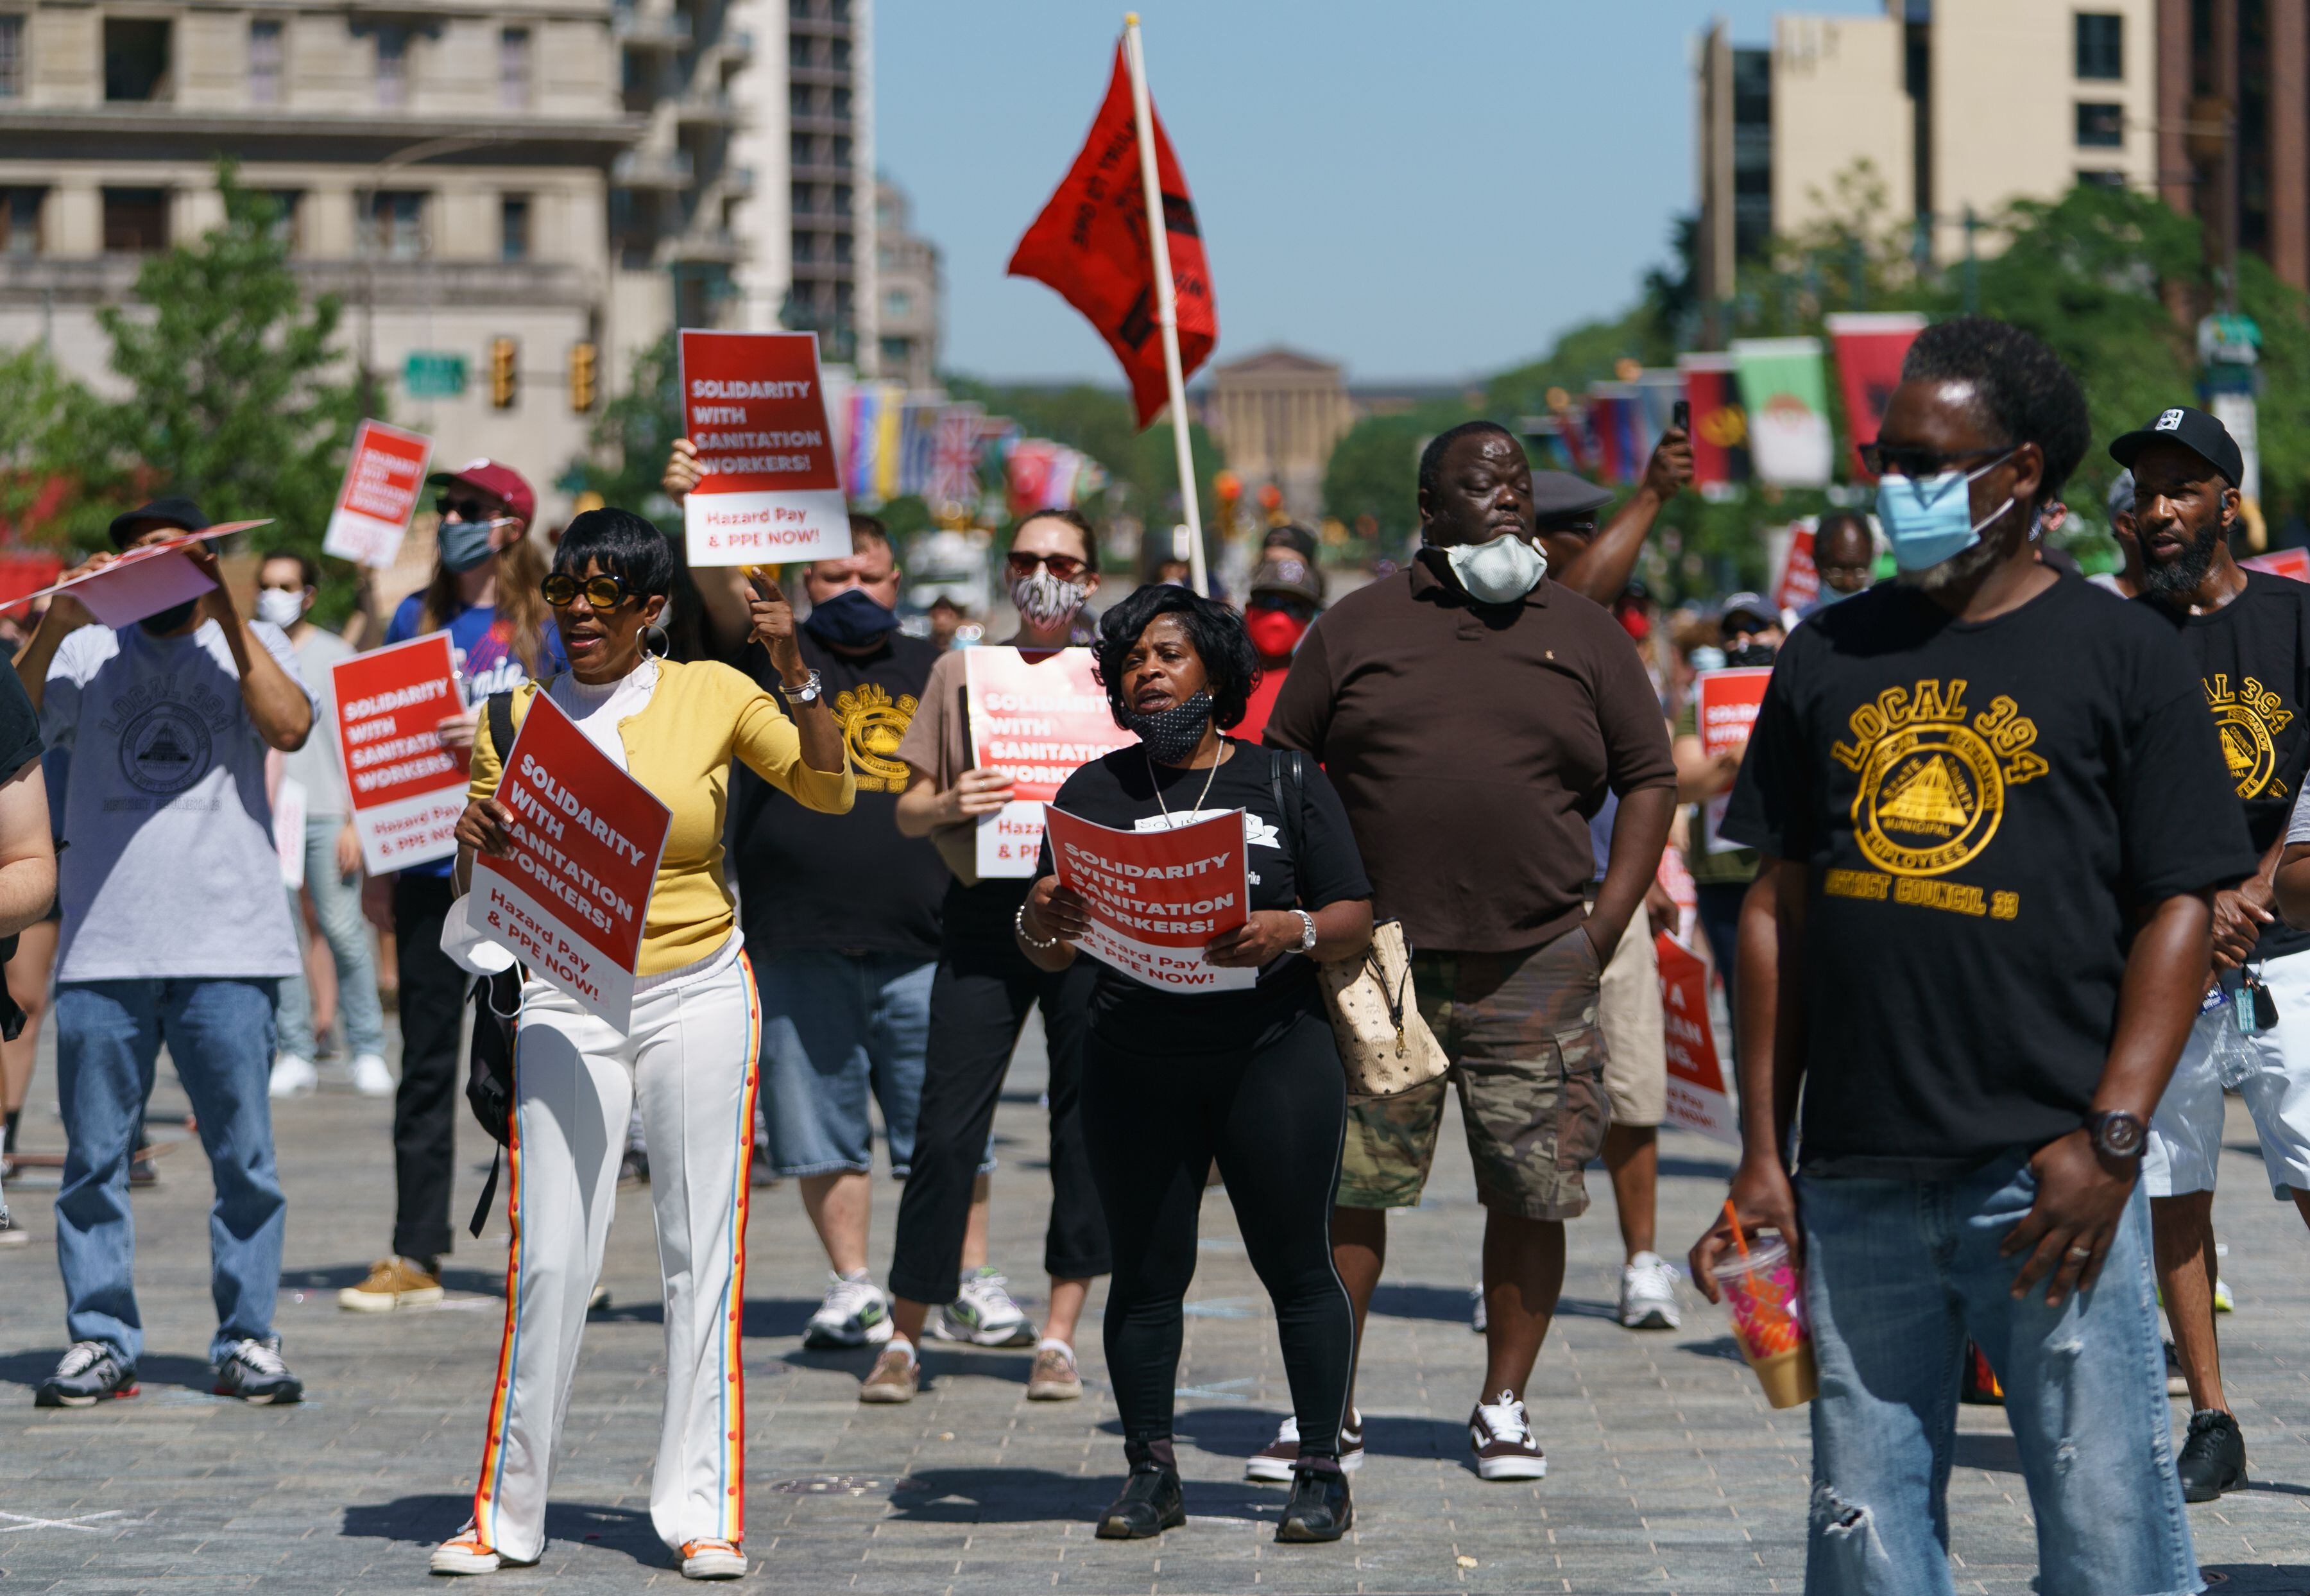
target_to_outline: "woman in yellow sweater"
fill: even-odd
[[[659,659],[644,646],[669,594],[674,560],[658,528],[627,511],[603,508],[577,516],[567,529],[543,588],[572,669],[512,695],[516,725],[542,690],[604,751],[670,808],[672,827],[647,914],[630,1024],[622,1034],[535,976],[524,981],[517,1040],[508,1314],[471,1522],[431,1556],[435,1574],[482,1574],[535,1562],[542,1553],[547,1488],[590,1295],[603,1262],[629,1115],[638,1100],[647,1138],[664,1299],[668,1390],[650,1500],[653,1524],[690,1579],[742,1575],[744,1423],[739,1328],[760,1011],[725,879],[722,845],[729,767],[735,758],[810,809],[839,813],[855,793],[838,729],[796,646],[792,611],[774,584],[759,582],[751,620],[798,708],[791,721],[768,692],[727,665]],[[484,714],[473,751],[470,804],[459,824],[458,880],[467,880],[474,854],[507,852],[508,815],[494,798],[502,762]]]

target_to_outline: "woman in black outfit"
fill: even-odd
[[[1104,1539],[1151,1537],[1185,1519],[1171,1434],[1185,1293],[1194,1271],[1198,1210],[1213,1159],[1226,1183],[1250,1260],[1274,1302],[1301,1444],[1294,1486],[1278,1541],[1337,1540],[1353,1520],[1338,1439],[1347,1407],[1355,1333],[1350,1300],[1332,1264],[1328,1219],[1339,1174],[1345,1113],[1344,1076],[1311,960],[1358,955],[1371,938],[1370,890],[1342,805],[1319,767],[1221,734],[1242,717],[1259,665],[1239,616],[1176,585],[1143,587],[1101,618],[1098,671],[1117,723],[1142,741],[1078,770],[1058,792],[1055,806],[1114,829],[1155,830],[1240,810],[1246,816],[1249,923],[1208,945],[1211,965],[1259,970],[1255,989],[1203,994],[1158,990],[1104,965],[1097,966],[1081,1086],[1081,1124],[1109,1235],[1114,1270],[1105,1319],[1105,1350],[1132,1474],[1096,1532]],[[1046,841],[1038,877],[1019,916],[1019,945],[1045,970],[1066,969],[1089,924],[1082,899],[1057,881]]]

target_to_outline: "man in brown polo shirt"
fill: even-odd
[[[1632,641],[1605,609],[1548,579],[1535,536],[1531,468],[1516,438],[1495,423],[1455,426],[1432,441],[1419,464],[1419,504],[1425,545],[1403,573],[1349,594],[1320,620],[1300,648],[1266,730],[1266,741],[1319,759],[1345,803],[1383,915],[1401,918],[1412,948],[1417,1000],[1453,1063],[1448,1077],[1394,1098],[1352,1103],[1333,1227],[1335,1262],[1362,1322],[1385,1254],[1385,1210],[1417,1205],[1442,1122],[1446,1080],[1456,1080],[1487,1226],[1483,1252],[1489,1368],[1470,1426],[1478,1473],[1487,1479],[1541,1478],[1546,1463],[1520,1401],[1562,1287],[1566,1220],[1588,1207],[1581,1169],[1598,1152],[1609,1119],[1597,990],[1603,961],[1639,908],[1668,833],[1676,781],[1663,721]],[[1610,792],[1620,797],[1606,873],[1588,908],[1595,872],[1588,822]]]

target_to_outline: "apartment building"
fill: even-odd
[[[935,387],[942,328],[942,288],[941,256],[935,244],[912,231],[909,201],[905,192],[887,178],[877,180],[875,251],[879,375],[917,392]]]

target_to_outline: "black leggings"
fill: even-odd
[[[1183,1300],[1196,1267],[1198,1215],[1210,1165],[1216,1158],[1251,1262],[1272,1299],[1303,1453],[1336,1455],[1353,1366],[1355,1337],[1351,1304],[1332,1261],[1329,1219],[1339,1177],[1346,1109],[1343,1072],[1332,1031],[1320,1012],[1305,1011],[1262,1046],[1221,1054],[1159,1054],[1129,1050],[1094,1031],[1086,1045],[1081,1118],[1116,1259],[1104,1323],[1105,1353],[1126,1442],[1134,1454],[1172,1436],[1175,1390],[1183,1338]]]

